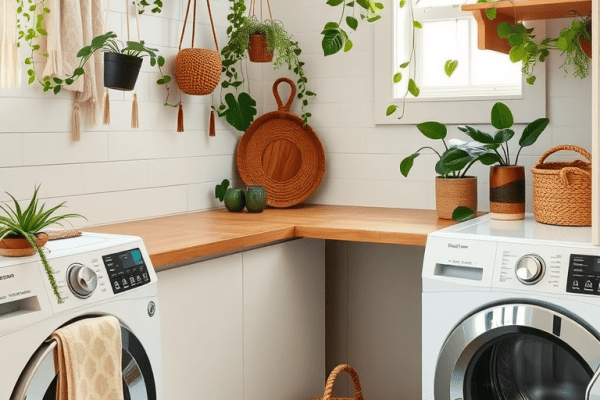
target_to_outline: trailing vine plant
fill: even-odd
[[[35,56],[47,57],[49,53],[42,53],[40,50],[40,45],[33,42],[38,38],[42,36],[47,36],[47,32],[43,29],[42,24],[45,16],[51,12],[49,8],[44,6],[44,0],[18,0],[17,15],[16,13],[19,45],[21,40],[25,41],[29,47],[31,52],[29,56],[25,58],[24,62],[26,65],[28,77],[28,84],[34,83],[36,79],[35,64]]]
[[[161,13],[162,11],[163,4],[162,0],[154,0],[151,5],[147,0],[140,0],[137,4],[137,10],[139,14],[141,14],[145,13],[147,7],[152,7],[151,10],[152,13]]]
[[[333,55],[341,51],[347,52],[351,50],[353,45],[345,28],[346,25],[353,31],[358,30],[359,22],[357,14],[362,22],[371,23],[381,20],[381,13],[384,9],[384,4],[373,0],[327,0],[327,4],[334,7],[341,6],[341,16],[339,22],[327,22],[321,34],[323,35],[322,48],[325,56]],[[411,31],[409,32],[411,39],[411,45],[408,60],[399,65],[400,70],[408,69],[408,83],[401,104],[390,104],[386,111],[386,116],[398,115],[398,119],[404,118],[407,94],[419,97],[420,89],[416,82],[416,49],[415,45],[416,29],[422,29],[422,24],[414,18],[413,4],[412,0],[396,0],[400,9],[404,9],[408,4]],[[444,66],[445,74],[450,78],[458,66],[458,60],[447,60]],[[399,84],[404,76],[402,72],[396,72],[391,78],[394,84]],[[351,15],[346,15],[349,9],[353,11]],[[416,4],[420,0],[415,0]]]
[[[220,117],[224,117],[229,124],[241,132],[247,130],[257,113],[256,102],[246,90],[245,79],[242,62],[248,57],[247,53],[250,35],[258,33],[265,34],[267,41],[267,48],[274,52],[273,68],[278,69],[286,65],[297,77],[298,97],[302,102],[302,118],[306,124],[312,114],[304,110],[310,99],[316,95],[307,89],[308,80],[303,69],[304,63],[298,58],[302,52],[297,42],[289,35],[280,21],[260,21],[255,17],[251,17],[244,15],[247,9],[244,0],[231,0],[230,13],[227,18],[230,24],[227,30],[229,40],[226,46],[221,51],[223,70],[225,77],[221,84],[220,103],[212,106]]]

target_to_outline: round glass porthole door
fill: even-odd
[[[122,369],[124,400],[156,400],[156,390],[154,376],[151,364],[146,352],[138,338],[125,327],[121,325],[122,343]],[[40,346],[29,362],[19,379],[10,400],[56,400],[56,388],[58,377],[53,358],[54,345],[51,341]]]
[[[595,385],[600,364],[600,341],[588,330],[580,324],[561,314],[539,306],[520,304],[512,304],[488,308],[468,318],[455,328],[442,348],[436,369],[435,384],[435,400],[588,400],[590,391],[600,389],[600,385]]]

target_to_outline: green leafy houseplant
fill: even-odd
[[[156,13],[158,14],[162,12],[163,2],[160,0],[153,0],[151,5],[147,0],[142,0],[137,3],[137,9],[139,14],[141,14],[145,13],[147,7],[151,7],[151,11],[152,13]]]
[[[38,194],[39,186],[37,186],[27,208],[23,211],[15,198],[11,195],[7,193],[12,199],[14,204],[14,209],[8,205],[0,207],[6,216],[0,215],[0,241],[9,237],[26,239],[39,255],[58,303],[63,301],[58,290],[52,270],[44,253],[36,244],[36,234],[40,233],[43,229],[53,224],[57,224],[62,226],[61,222],[70,218],[83,217],[78,214],[74,214],[54,215],[60,208],[64,207],[64,202],[52,208],[45,210],[45,205],[38,206]]]
[[[442,141],[445,151],[441,154],[432,147],[428,146],[422,147],[412,154],[402,160],[400,164],[400,170],[403,176],[407,177],[414,164],[414,160],[420,155],[422,150],[427,149],[431,150],[438,155],[439,159],[435,167],[435,172],[444,178],[458,178],[465,177],[468,170],[477,162],[481,162],[485,165],[491,165],[499,161],[497,155],[489,152],[487,148],[483,146],[461,145],[449,146],[445,139],[447,134],[447,127],[439,122],[430,121],[416,125],[420,132],[429,139]]]
[[[98,51],[122,54],[135,57],[141,57],[148,56],[150,60],[150,65],[158,67],[161,77],[157,81],[157,85],[165,85],[167,92],[167,98],[165,105],[175,106],[177,105],[168,103],[168,98],[169,88],[168,84],[171,80],[170,76],[164,74],[162,68],[165,63],[165,58],[157,54],[157,49],[147,47],[144,41],[137,42],[133,41],[128,41],[124,44],[117,39],[117,35],[114,32],[110,31],[102,35],[97,36],[92,40],[91,44],[80,49],[77,55],[79,59],[79,65],[74,71],[63,78],[55,77],[45,77],[38,81],[43,85],[43,92],[51,91],[55,94],[59,93],[64,85],[70,85],[85,74],[83,67],[92,56]],[[35,66],[29,74],[35,79]],[[30,63],[33,64],[33,59]]]
[[[533,145],[549,123],[548,118],[540,118],[530,123],[525,127],[519,140],[519,149],[515,158],[514,164],[511,164],[510,152],[508,142],[516,133],[511,129],[514,123],[514,119],[511,110],[504,103],[498,102],[492,107],[491,114],[491,122],[493,127],[497,129],[494,135],[489,134],[480,130],[469,126],[459,127],[459,129],[474,140],[483,144],[486,149],[496,155],[496,162],[504,166],[517,165],[520,153],[523,148]]]
[[[309,103],[309,99],[316,94],[307,89],[308,80],[303,70],[304,62],[300,61],[299,57],[302,52],[298,45],[286,31],[281,21],[260,21],[255,17],[249,17],[245,15],[246,7],[243,0],[231,0],[231,5],[228,20],[230,24],[227,30],[229,40],[226,46],[221,50],[223,69],[225,78],[221,85],[220,104],[212,107],[220,117],[224,117],[229,124],[241,132],[247,130],[257,113],[256,102],[245,89],[245,79],[242,62],[248,57],[247,53],[250,35],[261,33],[265,35],[268,49],[274,53],[273,68],[278,69],[286,65],[297,77],[298,98],[302,100],[303,119],[306,123],[311,114],[304,109]]]

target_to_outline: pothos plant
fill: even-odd
[[[257,113],[256,102],[245,89],[245,80],[242,61],[248,57],[247,51],[250,35],[258,33],[265,34],[268,49],[274,52],[273,68],[277,69],[286,66],[297,76],[298,97],[302,102],[302,118],[306,124],[311,113],[304,111],[310,100],[315,94],[307,89],[308,80],[303,69],[304,63],[299,58],[302,51],[296,41],[289,35],[280,21],[260,21],[255,17],[245,16],[246,7],[243,0],[231,0],[230,13],[227,18],[230,23],[227,32],[229,40],[226,46],[221,50],[223,69],[225,78],[221,84],[220,103],[212,107],[220,117],[224,117],[229,124],[241,132],[247,130]]]
[[[34,83],[36,79],[34,62],[35,56],[48,57],[48,53],[40,51],[41,47],[37,42],[38,38],[47,36],[47,33],[42,24],[46,15],[51,12],[49,8],[44,6],[44,0],[18,0],[18,5],[16,17],[17,18],[18,46],[20,47],[22,40],[28,45],[30,52],[29,56],[24,61],[27,66],[28,82],[30,84]]]
[[[13,201],[14,207],[0,205],[0,209],[4,212],[5,216],[0,215],[0,241],[8,237],[23,238],[27,240],[31,246],[35,249],[41,260],[50,284],[59,304],[63,302],[55,280],[54,275],[43,250],[39,248],[36,243],[36,234],[40,233],[45,228],[51,225],[56,224],[62,226],[61,222],[71,218],[82,217],[81,215],[77,214],[54,215],[60,208],[64,207],[64,202],[52,208],[45,210],[45,205],[38,206],[38,194],[39,186],[35,187],[33,196],[25,210],[22,209],[17,201],[11,194],[7,193]]]
[[[590,59],[586,54],[582,46],[581,41],[591,41],[590,25],[591,21],[590,16],[580,16],[572,21],[570,26],[561,30],[558,38],[547,38],[537,42],[533,28],[528,28],[522,23],[513,23],[503,22],[498,25],[497,32],[498,36],[507,40],[511,47],[509,53],[510,60],[514,63],[522,62],[522,71],[526,76],[527,83],[534,84],[537,77],[532,73],[537,62],[544,62],[553,50],[559,51],[566,57],[561,67],[567,75],[571,67],[574,76],[584,78],[589,75]],[[494,20],[497,15],[497,9],[493,6],[486,10],[486,15],[489,20]],[[479,3],[494,3],[500,0],[478,0]]]
[[[137,4],[137,10],[139,14],[141,14],[145,13],[147,7],[151,7],[151,12],[154,13],[161,13],[163,5],[163,2],[160,0],[154,0],[151,5],[147,0],[140,0]]]
[[[341,14],[339,22],[327,22],[321,34],[323,35],[322,46],[325,57],[342,51],[347,52],[354,47],[347,30],[357,31],[359,24],[359,19],[363,23],[372,23],[381,19],[381,13],[384,9],[384,4],[373,0],[327,0],[327,4],[334,7],[341,6]],[[397,115],[399,119],[403,118],[405,112],[406,98],[410,94],[417,98],[420,94],[420,89],[416,82],[416,48],[415,44],[416,30],[422,28],[422,24],[414,19],[413,3],[418,4],[419,0],[398,0],[398,7],[407,11],[410,22],[410,32],[411,44],[408,55],[408,60],[399,65],[399,69],[408,71],[408,83],[403,97],[402,104],[390,104],[386,111],[386,116]],[[444,70],[447,76],[451,77],[458,65],[458,60],[446,60]],[[400,84],[404,76],[402,72],[396,72],[391,78],[394,84]]]

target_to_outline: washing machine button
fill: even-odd
[[[530,285],[538,282],[543,277],[545,270],[545,264],[542,258],[535,254],[529,254],[520,258],[517,262],[515,268],[515,273],[518,280],[524,284]]]
[[[67,271],[67,281],[70,289],[74,295],[80,298],[89,298],[98,285],[96,273],[92,269],[81,264],[72,264]]]

